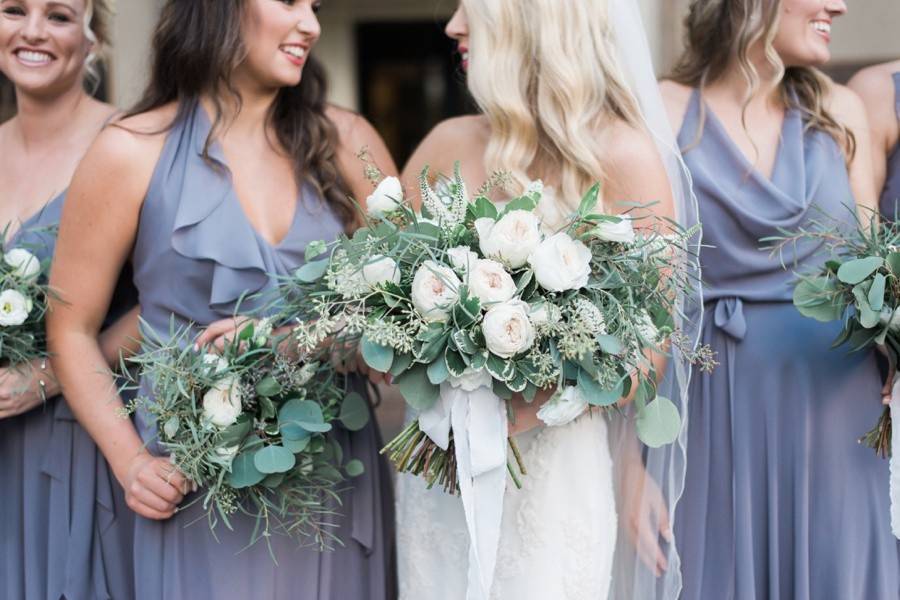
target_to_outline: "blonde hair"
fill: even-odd
[[[84,31],[85,37],[95,46],[85,61],[85,74],[87,85],[95,91],[100,82],[101,76],[101,71],[98,63],[103,59],[105,51],[110,44],[109,29],[112,13],[108,0],[85,0]]]
[[[786,67],[773,46],[778,30],[782,5],[781,0],[692,0],[686,21],[686,48],[671,75],[671,79],[684,85],[701,89],[716,81],[736,62],[748,85],[748,91],[744,106],[744,126],[746,130],[746,108],[760,85],[760,76],[750,57],[750,50],[759,43],[763,44],[765,59],[775,72],[784,106],[797,109],[803,114],[807,129],[814,128],[826,132],[843,148],[848,159],[852,161],[856,148],[855,137],[849,129],[834,118],[825,106],[825,100],[832,84],[829,78],[813,67]],[[696,140],[702,136],[705,115],[701,120]]]
[[[631,94],[615,58],[615,42],[607,16],[607,0],[462,0],[469,22],[471,52],[468,73],[469,89],[490,124],[491,132],[485,156],[487,171],[506,171],[512,176],[514,193],[522,193],[529,181],[529,169],[535,169],[534,176],[543,178],[558,191],[556,203],[543,202],[540,208],[546,221],[559,224],[576,208],[582,194],[602,177],[609,148],[601,147],[596,135],[602,126],[619,119],[637,128],[641,123],[636,100]]]

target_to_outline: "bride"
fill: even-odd
[[[601,180],[606,212],[624,212],[637,203],[652,203],[655,215],[691,224],[696,214],[685,199],[686,183],[660,101],[635,0],[462,0],[445,33],[456,41],[471,92],[483,114],[444,121],[429,134],[408,163],[403,177],[408,189],[417,189],[417,176],[426,164],[435,172],[450,173],[455,160],[461,160],[464,179],[475,186],[500,170],[512,176],[507,194],[521,194],[531,180],[542,179],[548,191],[539,207],[545,226],[555,228],[576,210],[582,193]],[[469,542],[461,499],[425,487],[421,479],[401,474],[398,483],[398,531],[401,598],[406,600],[583,599],[677,597],[681,578],[668,520],[683,483],[684,454],[681,442],[660,450],[641,449],[628,425],[627,398],[622,401],[624,417],[589,413],[564,427],[544,428],[535,414],[550,391],[530,404],[514,400],[516,416],[509,432],[522,448],[528,471],[521,489],[506,485],[500,543],[491,591],[467,591]],[[680,402],[687,372],[670,364],[667,395]]]

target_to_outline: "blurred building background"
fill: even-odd
[[[380,130],[398,164],[402,165],[418,142],[439,121],[447,117],[474,111],[454,56],[454,44],[443,35],[443,26],[456,7],[458,0],[324,0],[320,16],[324,33],[315,53],[329,70],[332,102],[361,112]],[[834,22],[833,40],[834,59],[827,71],[842,82],[864,65],[900,57],[900,35],[896,32],[900,19],[900,0],[865,0],[851,3],[849,15]],[[116,18],[113,29],[115,45],[107,65],[108,76],[100,93],[123,108],[134,102],[142,90],[147,68],[151,34],[163,0],[116,0]],[[681,24],[689,0],[639,0],[658,73],[664,74],[677,58],[681,44]],[[386,437],[396,433],[403,404],[393,398],[380,409]],[[0,122],[14,112],[10,87],[0,82]]]

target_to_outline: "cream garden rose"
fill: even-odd
[[[535,340],[535,329],[529,319],[529,305],[521,300],[512,300],[492,307],[485,314],[482,325],[482,329],[488,349],[494,354],[502,358],[510,358],[525,351],[531,347]]]
[[[467,280],[470,292],[481,301],[483,306],[504,302],[512,299],[516,292],[516,286],[514,281],[502,264],[492,260],[483,259],[475,262],[468,275]]]
[[[537,413],[537,417],[548,426],[557,427],[565,425],[573,421],[587,410],[589,405],[578,388],[574,386],[567,386],[563,391],[556,394],[541,406]]]
[[[40,271],[40,262],[35,255],[25,249],[19,248],[14,248],[4,254],[4,261],[9,266],[13,267],[15,274],[22,278],[29,279],[38,275]]]
[[[598,224],[593,231],[594,235],[600,239],[607,241],[628,244],[633,244],[636,238],[631,219],[626,217],[621,217],[619,222],[614,223],[609,221],[605,221]]]
[[[552,292],[561,292],[580,289],[587,285],[591,271],[591,264],[592,254],[588,247],[581,242],[573,239],[564,232],[560,232],[544,240],[534,251],[528,260],[534,271],[535,277],[539,284],[545,289]]]
[[[540,243],[542,238],[539,219],[533,212],[522,210],[513,210],[495,222],[492,218],[484,218],[476,220],[474,224],[479,236],[480,248],[484,256],[500,261],[514,269],[522,267],[526,264],[530,255]]]
[[[381,255],[376,255],[369,259],[362,268],[362,277],[366,284],[370,289],[385,283],[390,283],[399,284],[401,277],[400,270],[396,262],[392,258]]]
[[[412,303],[416,309],[426,321],[437,322],[447,321],[449,312],[458,299],[458,292],[461,282],[453,270],[447,266],[429,260],[424,262],[415,273],[412,285],[411,296]]]
[[[242,401],[238,377],[230,376],[222,379],[203,395],[202,404],[204,418],[213,425],[221,429],[231,426],[242,413]]]
[[[26,321],[33,307],[31,300],[16,290],[5,290],[0,295],[0,326],[8,327],[21,325]]]
[[[400,180],[396,177],[385,177],[379,184],[373,193],[366,199],[366,209],[368,214],[373,217],[381,217],[390,212],[399,208],[403,198],[403,189]]]
[[[457,273],[465,274],[471,266],[475,264],[479,259],[478,255],[465,246],[458,246],[447,250],[447,253],[449,261]]]

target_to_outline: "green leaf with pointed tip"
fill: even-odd
[[[328,259],[317,260],[319,261],[308,262],[297,270],[294,276],[302,282],[308,283],[312,283],[323,277],[327,270],[330,262]]]
[[[365,473],[365,468],[364,463],[358,459],[353,459],[345,465],[344,469],[346,473],[349,477],[357,477]]]
[[[445,359],[450,375],[457,377],[462,376],[468,365],[462,355],[448,347],[445,353]]]
[[[394,383],[407,403],[413,408],[420,411],[429,409],[439,397],[440,388],[429,381],[425,365],[417,364],[394,379]]]
[[[537,206],[538,202],[534,198],[527,196],[521,196],[510,201],[500,213],[499,218],[501,218],[513,211],[522,210],[529,212],[533,211]]]
[[[884,304],[884,296],[886,283],[886,279],[884,275],[880,273],[877,273],[874,278],[871,286],[868,292],[867,298],[870,306],[873,311],[880,312]]]
[[[263,396],[259,396],[258,401],[260,408],[260,415],[263,420],[267,420],[275,417],[276,413],[275,405],[271,399],[267,397]]]
[[[472,215],[474,219],[485,218],[497,219],[499,213],[497,208],[489,199],[484,196],[477,196],[471,207]]]
[[[853,285],[857,284],[863,281],[884,264],[884,260],[880,257],[874,256],[849,261],[842,264],[838,270],[837,275],[840,281]]]
[[[231,469],[229,476],[229,484],[236,489],[241,489],[253,486],[259,483],[265,478],[265,474],[261,473],[255,466],[255,451],[244,451],[237,456],[232,462]]]
[[[177,415],[173,415],[166,421],[163,427],[163,431],[166,437],[170,439],[174,438],[177,433],[179,429],[180,423],[179,417]]]
[[[817,277],[800,281],[796,286],[793,293],[793,303],[800,313],[807,317],[824,322],[828,322],[840,319],[844,311],[844,306],[840,298],[836,293],[835,284],[829,277]]]
[[[268,398],[276,396],[281,393],[282,387],[276,379],[272,376],[267,376],[258,382],[255,388],[256,393],[260,396]]]
[[[681,429],[682,422],[677,408],[669,399],[658,396],[638,412],[635,425],[639,439],[650,448],[658,448],[664,445],[672,443],[677,439]]]
[[[254,465],[259,472],[264,474],[283,473],[290,471],[296,465],[296,459],[293,453],[283,446],[272,445],[264,448],[256,452],[254,456]]]
[[[220,432],[217,438],[217,445],[221,447],[228,447],[241,444],[250,432],[252,424],[251,419],[245,415],[241,415],[235,423]]]
[[[350,431],[361,431],[369,422],[369,409],[368,402],[359,394],[354,391],[346,395],[342,403],[339,418],[343,426]]]
[[[900,278],[900,253],[896,252],[892,252],[886,257],[886,262],[892,273]]]
[[[394,360],[394,350],[389,347],[377,344],[373,342],[364,336],[360,343],[360,347],[363,358],[367,365],[373,369],[382,373],[387,373],[390,369]]]
[[[451,333],[447,332],[442,335],[428,342],[424,343],[419,350],[416,360],[424,364],[429,364],[435,360],[444,353]]]
[[[599,183],[597,183],[589,189],[582,199],[578,211],[578,216],[585,217],[591,213],[597,205],[601,187]]]
[[[513,397],[513,393],[506,384],[495,379],[492,382],[492,390],[495,395],[504,400],[509,400]]]

